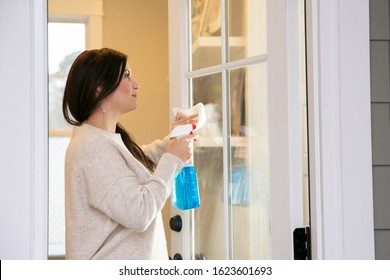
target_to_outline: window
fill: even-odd
[[[62,98],[68,71],[71,65],[78,54],[85,50],[86,32],[85,24],[81,23],[71,23],[49,22],[48,27],[48,51],[49,73],[49,176],[49,237],[48,254],[49,258],[62,258],[65,254],[65,226],[64,203],[64,161],[65,153],[71,134],[71,126],[67,124],[62,115]]]

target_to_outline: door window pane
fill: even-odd
[[[194,70],[211,66],[217,65],[221,63],[221,0],[191,0],[191,35],[192,63],[192,69]]]
[[[206,105],[207,121],[194,148],[194,164],[198,174],[200,192],[201,206],[194,211],[195,253],[198,258],[213,259],[272,259],[271,223],[270,216],[269,139],[267,56],[266,0],[191,0],[192,29],[191,34],[192,50],[189,56],[192,67],[186,75],[191,82],[192,90],[189,94],[193,105],[201,101]],[[304,1],[299,0],[298,28],[299,34],[299,46],[294,46],[300,53],[294,64],[297,68],[295,72],[299,80],[299,88],[291,88],[292,92],[299,92],[299,107],[296,112],[301,113],[301,146],[296,148],[302,152],[298,159],[303,169],[297,168],[302,176],[304,211],[304,221],[308,225],[308,173],[306,111]],[[221,19],[216,13],[213,18],[221,25],[212,32],[206,32],[204,26],[211,3],[219,6],[219,12],[226,9],[226,16]],[[198,44],[204,39],[207,44]],[[211,45],[212,40],[219,43]]]
[[[229,20],[228,25],[229,35],[228,39],[229,61],[233,61],[259,55],[266,54],[266,0],[228,0],[228,18]]]
[[[230,71],[230,103],[231,127],[230,166],[229,202],[231,211],[232,241],[233,248],[232,253],[233,259],[271,259],[271,240],[269,206],[269,175],[268,130],[267,89],[266,63],[260,64]]]
[[[207,259],[224,259],[224,215],[223,192],[223,161],[222,138],[222,102],[221,73],[208,76],[192,79],[193,101],[194,105],[201,101],[205,106],[207,119],[206,125],[199,130],[200,139],[194,143],[194,166],[197,171],[200,196],[201,206],[195,210],[195,253]]]
[[[192,104],[202,102],[206,107],[207,122],[200,132],[200,137],[194,147],[194,164],[198,174],[200,192],[201,206],[194,211],[195,253],[198,258],[213,259],[223,259],[227,257],[235,259],[271,259],[271,241],[269,207],[268,119],[266,62],[233,70],[224,69],[221,46],[227,51],[229,61],[240,60],[266,53],[265,14],[265,0],[254,0],[198,1],[192,0],[192,70],[203,69],[213,65],[221,66],[220,72],[192,79]],[[203,31],[204,24],[194,21],[196,8],[206,12],[212,3],[216,5],[214,11],[220,13],[223,7],[227,7],[227,27],[225,42],[221,44],[221,29],[211,34]],[[200,21],[207,17],[205,13],[198,12]],[[203,45],[197,44],[203,39],[210,43]],[[224,101],[227,112],[222,111]],[[219,43],[211,45],[212,40]],[[223,116],[228,117],[223,123]],[[229,127],[223,130],[223,125]],[[228,166],[224,173],[224,167]]]

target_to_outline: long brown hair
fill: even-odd
[[[64,92],[62,107],[65,120],[72,125],[80,126],[98,107],[101,101],[111,94],[119,85],[122,77],[124,73],[127,61],[127,56],[119,51],[107,48],[96,50],[88,50],[81,53],[76,59],[72,65],[69,72]],[[144,165],[149,171],[154,172],[156,165],[142,150],[135,142],[130,133],[128,133],[124,127],[117,123],[116,128],[116,133],[120,133],[122,139],[125,145],[132,155]],[[96,93],[99,86],[99,94]]]

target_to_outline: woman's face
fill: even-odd
[[[136,109],[137,105],[137,90],[141,87],[136,81],[132,79],[130,67],[127,65],[123,76],[121,81],[119,85],[116,89],[111,95],[110,99],[111,107],[116,108],[120,114],[126,113]]]

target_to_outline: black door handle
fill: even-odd
[[[171,230],[178,232],[180,232],[182,228],[182,220],[180,216],[178,215],[175,216],[170,219],[170,226]]]

